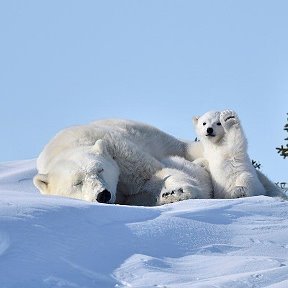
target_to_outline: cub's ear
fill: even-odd
[[[200,117],[201,116],[194,116],[192,119],[194,125],[196,126]]]
[[[92,148],[92,151],[96,152],[94,153],[102,154],[106,154],[110,155],[109,154],[107,150],[105,141],[101,139],[100,139],[96,141]]]
[[[33,182],[36,187],[41,191],[39,192],[46,194],[48,189],[48,175],[46,174],[38,174],[33,178]]]

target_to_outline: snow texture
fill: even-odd
[[[288,287],[288,202],[279,199],[262,196],[238,199],[205,199],[189,200],[157,207],[139,207],[92,203],[65,198],[41,195],[32,184],[32,177],[36,174],[35,160],[0,163],[0,288],[21,287],[37,288],[42,287],[80,288],[131,287],[194,287],[234,287],[264,287],[275,288]]]

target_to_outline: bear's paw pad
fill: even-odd
[[[239,122],[238,118],[237,113],[231,110],[226,110],[220,113],[220,121],[223,126],[231,126]]]
[[[191,198],[191,195],[184,192],[183,188],[179,188],[174,190],[165,192],[161,194],[161,198],[160,201],[162,204],[171,203],[179,201],[184,200]]]
[[[172,196],[176,197],[177,196],[183,194],[184,192],[182,188],[178,188],[180,189],[174,190],[167,192],[162,193],[162,194],[161,196],[165,198],[166,196],[166,198]]]
[[[241,198],[246,197],[248,196],[247,192],[247,188],[242,186],[236,186],[233,191],[232,194],[232,198]]]

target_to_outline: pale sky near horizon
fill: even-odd
[[[195,139],[195,134],[191,120],[193,115],[200,115],[210,110],[234,109],[239,115],[248,139],[250,157],[262,163],[262,171],[275,181],[288,181],[288,161],[277,154],[275,147],[286,144],[284,140],[287,135],[283,129],[287,117],[288,105],[288,1],[250,1],[179,1],[159,0],[133,1],[38,1],[34,0],[28,1],[0,1],[0,72],[1,118],[0,162],[36,158],[43,147],[60,129],[76,124],[83,124],[97,119],[117,117],[136,120],[151,124],[181,139]]]

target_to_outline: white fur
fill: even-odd
[[[213,189],[210,174],[202,165],[197,164],[196,159],[194,162],[188,161],[182,157],[176,156],[171,156],[173,157],[168,157],[160,161],[168,168],[183,172],[186,176],[185,177],[186,181],[190,184],[191,188],[191,193],[190,191],[191,196],[188,198],[200,198],[204,199],[211,198]],[[193,189],[197,189],[194,192]],[[200,190],[199,192],[199,188],[201,188]]]
[[[141,205],[141,195],[148,194],[147,205],[153,205],[162,204],[160,197],[162,189],[161,181],[156,181],[157,185],[151,180],[166,177],[167,171],[163,170],[164,166],[160,161],[165,157],[176,155],[192,160],[199,156],[199,143],[187,144],[151,126],[132,121],[113,120],[100,120],[87,125],[77,126],[65,129],[58,133],[45,147],[37,159],[37,167],[39,174],[34,177],[34,185],[44,194],[60,195],[90,201],[98,201],[107,203],[127,203]],[[186,185],[182,172],[174,170],[170,180],[175,178],[175,185],[180,189],[182,185]],[[181,200],[183,195],[175,200]],[[152,187],[151,191],[146,187]],[[175,187],[171,184],[171,189]],[[158,197],[156,202],[155,197]]]
[[[152,206],[165,204],[188,199],[204,199],[211,198],[213,189],[209,173],[201,166],[184,159],[183,157],[175,156],[171,156],[161,160],[164,167],[156,172],[151,179],[146,182],[142,189],[141,193],[127,197],[125,204],[141,205]]]
[[[208,112],[200,117],[194,118],[194,123],[198,137],[199,137],[204,149],[203,155],[208,164],[212,179],[214,190],[214,198],[234,198],[266,194],[265,189],[258,177],[256,170],[253,166],[247,152],[247,141],[238,117],[234,111],[228,110],[221,112]]]

